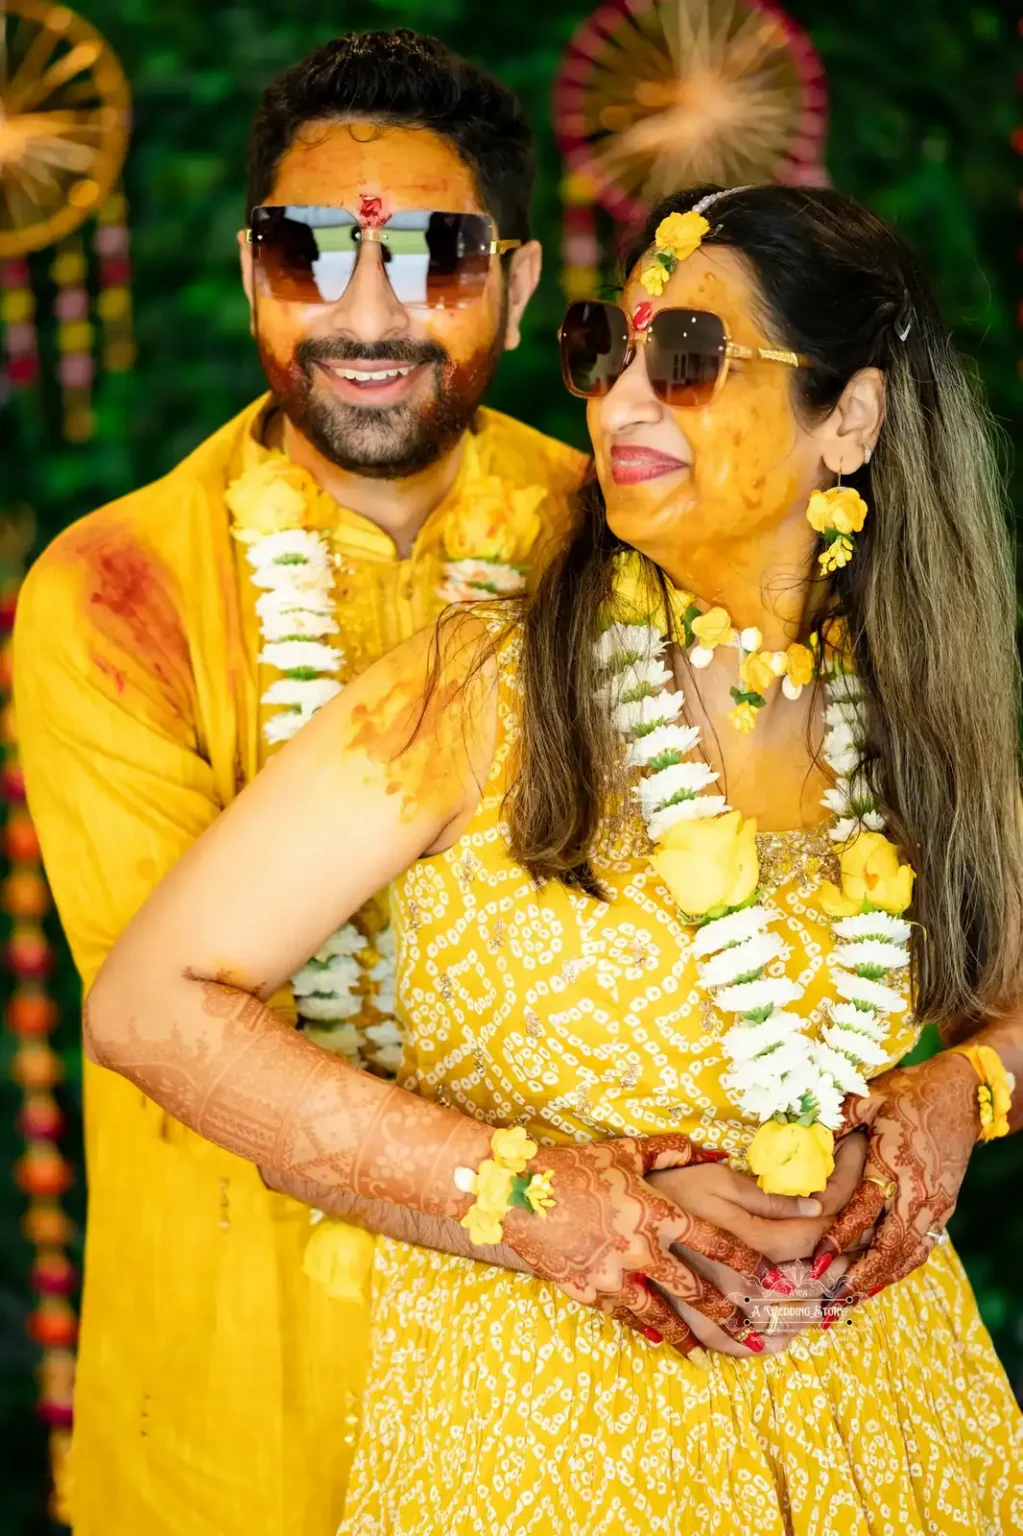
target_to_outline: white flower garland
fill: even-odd
[[[830,1020],[813,1039],[809,1021],[787,1009],[803,995],[803,987],[788,978],[767,976],[767,968],[784,951],[781,937],[769,930],[773,915],[759,902],[698,926],[693,942],[701,983],[721,1011],[737,1016],[721,1041],[730,1064],[722,1083],[745,1115],[760,1122],[776,1117],[839,1129],[843,1096],[868,1092],[865,1069],[885,1062],[886,1015],[905,1011],[906,1002],[883,978],[908,966],[910,923],[879,911],[831,920],[838,943],[829,958],[834,994],[828,1003]],[[685,701],[664,662],[665,638],[653,625],[615,623],[599,637],[596,657],[606,672],[617,725],[627,743],[627,764],[645,771],[635,791],[652,841],[679,820],[716,817],[729,810],[723,796],[706,792],[718,777],[703,761],[691,758],[700,741],[699,728],[677,723]],[[854,675],[833,664],[824,669],[827,694],[824,754],[838,781],[823,799],[837,818],[830,836],[843,844],[861,827],[880,831],[883,823],[860,767],[864,732],[860,688]]]
[[[339,633],[334,611],[331,553],[326,537],[316,531],[298,528],[244,538],[247,559],[253,570],[253,583],[263,591],[256,605],[263,645],[257,660],[278,669],[283,675],[263,693],[261,703],[281,706],[264,724],[263,734],[271,745],[287,741],[326,703],[342,690],[335,676],[344,662],[343,652],[328,643],[326,637]]]
[[[518,595],[526,590],[527,578],[525,570],[503,562],[480,559],[447,560],[442,567],[442,579],[437,593],[444,603],[478,602],[489,597]]]

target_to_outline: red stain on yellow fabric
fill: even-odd
[[[54,546],[67,560],[83,569],[82,591],[92,625],[108,641],[118,661],[134,662],[158,680],[166,689],[169,701],[184,712],[194,688],[187,637],[168,573],[156,555],[139,544],[130,532],[115,527],[85,528]],[[94,652],[91,659],[121,694],[128,683],[129,670]]]

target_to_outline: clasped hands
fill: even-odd
[[[542,1149],[535,1166],[552,1169],[559,1202],[544,1221],[513,1211],[505,1222],[505,1239],[534,1273],[659,1343],[662,1339],[684,1355],[699,1345],[741,1356],[784,1349],[800,1328],[833,1320],[838,1306],[851,1304],[901,1278],[925,1260],[952,1212],[976,1136],[976,1075],[963,1057],[945,1053],[917,1066],[894,1069],[875,1080],[867,1097],[847,1100],[832,1176],[815,1204],[762,1192],[752,1177],[717,1165],[721,1155],[674,1134]],[[797,1296],[786,1268],[795,1261],[828,1283]],[[766,1337],[758,1329],[768,1302],[781,1324]]]

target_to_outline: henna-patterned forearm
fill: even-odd
[[[99,1062],[126,1076],[182,1123],[235,1154],[283,1176],[446,1217],[460,1217],[469,1202],[453,1185],[454,1168],[461,1164],[477,1165],[488,1152],[490,1131],[483,1125],[354,1069],[304,1038],[256,997],[217,981],[193,980],[185,986],[177,1021],[163,1033],[141,1032],[133,1022],[118,1031],[95,1028],[96,997],[90,998],[85,1017],[86,1035]]]
[[[442,1218],[460,1219],[471,1200],[453,1182],[457,1166],[478,1167],[490,1151],[491,1128],[351,1068],[298,1034],[255,996],[218,980],[188,979],[173,1007],[160,1010],[176,1022],[163,1028],[149,1019],[147,1031],[119,1022],[118,995],[104,996],[102,974],[90,998],[85,1031],[97,1060],[128,1077],[184,1124],[291,1184],[350,1191],[358,1196]],[[647,1328],[652,1315],[667,1319],[666,1305],[654,1293],[638,1307],[635,1276],[641,1274],[709,1315],[757,1349],[759,1341],[728,1301],[666,1250],[674,1240],[718,1242],[712,1230],[700,1235],[691,1217],[653,1190],[644,1176],[657,1167],[681,1167],[709,1157],[682,1135],[542,1149],[534,1165],[553,1171],[557,1203],[545,1219],[513,1208],[505,1217],[505,1239],[538,1277],[555,1282],[579,1301],[604,1307]],[[670,1332],[659,1330],[676,1348],[686,1345],[685,1327],[670,1319]]]
[[[267,1187],[317,1209],[330,1217],[344,1221],[367,1232],[392,1238],[417,1246],[519,1272],[529,1272],[526,1263],[506,1245],[474,1245],[464,1227],[452,1219],[426,1215],[420,1211],[378,1200],[371,1200],[346,1190],[327,1187],[293,1175],[288,1176],[260,1169]]]

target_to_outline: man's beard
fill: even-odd
[[[406,338],[362,344],[339,337],[332,339],[305,338],[297,347],[287,368],[267,354],[257,335],[261,358],[276,403],[295,428],[326,458],[343,470],[371,478],[401,479],[429,467],[454,446],[469,425],[499,365],[503,327],[499,326],[491,345],[461,365],[453,364],[447,352],[435,342],[419,342]],[[352,405],[328,397],[329,384],[317,380],[317,363],[334,364],[382,361],[399,365],[432,365],[432,388],[426,392],[421,385],[412,400],[382,407]]]

